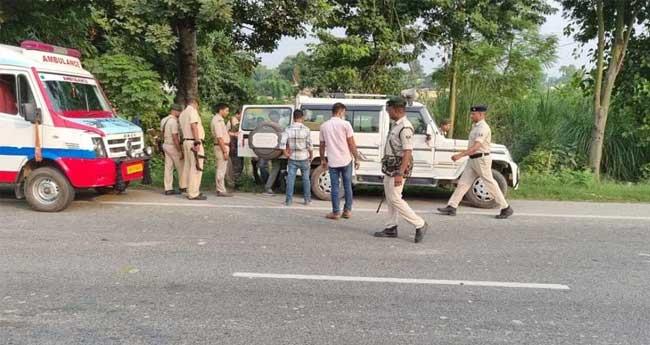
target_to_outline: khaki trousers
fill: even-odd
[[[163,146],[163,150],[165,154],[164,171],[164,187],[165,191],[173,190],[173,173],[175,168],[178,175],[179,183],[179,188],[182,189],[187,188],[186,182],[183,178],[184,170],[184,161],[181,157],[181,152],[178,151],[175,145],[165,144]]]
[[[425,221],[414,212],[405,200],[403,200],[402,195],[404,184],[395,187],[394,177],[384,176],[384,190],[389,216],[386,227],[398,226],[398,221],[400,216],[417,229],[425,225]]]
[[[196,198],[200,193],[200,187],[202,175],[202,171],[198,170],[196,166],[196,159],[192,150],[193,142],[188,140],[183,142],[184,156],[184,173],[183,177],[187,182],[187,193],[189,198]],[[204,156],[205,154],[203,145],[200,145],[198,153],[200,156]],[[199,167],[203,168],[204,164],[204,159],[199,159]]]
[[[492,158],[483,156],[483,157],[469,160],[464,170],[456,188],[447,205],[457,208],[467,191],[471,188],[476,178],[481,177],[485,187],[491,196],[493,196],[496,202],[501,209],[508,207],[508,204],[504,196],[492,174]]]
[[[221,149],[219,145],[214,145],[215,160],[216,170],[215,176],[216,186],[216,191],[219,193],[227,193],[225,182],[225,178],[228,167],[228,161],[224,157],[223,151]]]

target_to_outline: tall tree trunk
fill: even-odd
[[[452,53],[450,65],[450,76],[449,111],[450,129],[447,137],[452,138],[454,134],[456,119],[457,98],[458,78],[458,69],[460,56],[459,48],[455,42],[452,46]]]
[[[599,178],[600,172],[600,163],[602,159],[602,152],[603,138],[599,137],[600,127],[605,125],[606,121],[603,125],[603,117],[601,105],[602,83],[604,68],[604,56],[605,34],[603,8],[603,0],[597,0],[596,11],[598,26],[598,39],[597,56],[594,95],[594,126],[592,130],[589,158],[589,164],[597,178]],[[604,129],[601,134],[604,136]]]
[[[196,24],[193,19],[184,19],[179,21],[178,25],[179,47],[179,58],[178,62],[179,66],[178,86],[178,91],[179,95],[183,95],[185,99],[198,97],[198,60],[197,45]]]
[[[615,84],[616,79],[623,65],[624,59],[629,41],[632,34],[634,22],[636,18],[637,13],[633,11],[626,11],[627,4],[621,0],[617,9],[616,20],[616,26],[610,52],[610,60],[600,89],[595,89],[595,97],[600,98],[594,105],[599,107],[595,109],[594,126],[591,139],[589,157],[589,164],[598,180],[600,178],[604,143],[604,139],[609,108],[611,103],[611,98]],[[627,17],[628,21],[624,21]],[[600,14],[602,17],[602,10]]]

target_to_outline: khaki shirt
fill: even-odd
[[[414,127],[404,115],[400,120],[396,121],[392,128],[389,132],[387,142],[385,146],[384,154],[387,156],[398,156],[402,157],[404,150],[413,150],[413,141]]]
[[[175,116],[169,115],[163,119],[160,124],[162,133],[164,133],[163,144],[168,145],[175,145],[173,139],[173,135],[178,134],[180,130],[178,120]]]
[[[490,153],[491,145],[491,129],[485,121],[484,119],[473,125],[471,131],[469,135],[468,148],[471,148],[475,142],[479,142],[481,145],[477,153]]]
[[[205,140],[205,134],[201,120],[201,118],[196,109],[191,106],[187,106],[185,110],[180,114],[179,119],[180,126],[183,136],[184,140]],[[192,123],[198,123],[198,132],[199,138],[194,138],[192,133],[191,126]]]
[[[217,139],[219,138],[223,140],[224,144],[228,145],[230,142],[230,136],[226,127],[225,121],[222,116],[217,114],[213,118],[211,122],[211,131],[214,138],[214,144],[216,145],[218,144]]]
[[[230,118],[227,124],[227,128],[228,132],[238,132],[240,127],[240,121],[234,116]]]

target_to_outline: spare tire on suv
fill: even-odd
[[[251,148],[258,157],[263,159],[270,160],[278,158],[282,155],[282,150],[279,146],[283,131],[282,127],[278,124],[274,122],[263,122],[257,126],[254,130],[250,132],[248,141]]]

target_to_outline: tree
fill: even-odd
[[[449,116],[452,127],[448,136],[453,136],[456,114],[458,83],[461,62],[464,56],[471,47],[470,43],[475,41],[479,37],[490,42],[509,42],[516,31],[531,28],[539,25],[544,22],[546,16],[555,10],[543,0],[477,0],[455,1],[439,1],[431,0],[426,2],[426,8],[423,13],[422,17],[425,28],[421,34],[422,38],[431,45],[444,47],[447,51],[449,68]]]
[[[200,72],[198,66],[200,42],[216,42],[211,40],[206,40],[201,36],[216,32],[221,32],[228,37],[235,50],[253,53],[272,50],[283,35],[296,36],[304,32],[304,19],[318,10],[322,4],[318,1],[269,0],[265,1],[230,0],[113,0],[115,6],[107,6],[97,9],[95,17],[116,47],[122,50],[137,50],[156,66],[164,77],[177,86],[177,98],[194,97],[199,95],[198,81]],[[222,46],[207,47],[216,53]]]
[[[132,118],[138,116],[144,128],[150,128],[157,127],[161,108],[165,102],[159,75],[152,70],[151,65],[141,58],[120,54],[113,55],[105,54],[98,58],[86,60],[85,67],[93,73],[102,82],[102,86],[107,95],[117,106],[120,114]]]
[[[491,42],[485,39],[478,39],[470,43],[459,65],[460,70],[457,83],[459,88],[457,103],[463,110],[469,109],[470,105],[474,103],[486,103],[490,105],[494,134],[506,133],[513,130],[512,119],[502,116],[512,104],[527,97],[541,89],[544,79],[544,68],[554,61],[557,47],[557,38],[553,36],[546,36],[540,35],[537,28],[515,32],[508,42]],[[455,123],[457,135],[467,134],[471,125],[469,117],[463,117],[459,115]],[[448,65],[442,68],[434,73],[434,82],[438,85],[449,85]],[[436,112],[445,114],[448,110],[448,102],[445,108],[439,106]],[[448,94],[443,92],[441,97],[448,101]]]
[[[546,84],[549,86],[560,86],[566,83],[570,82],[578,75],[583,75],[584,70],[580,69],[574,65],[564,65],[559,68],[560,75],[556,77],[548,77]]]
[[[614,0],[562,0],[561,3],[565,10],[565,16],[569,18],[571,22],[564,32],[568,35],[573,34],[576,40],[585,43],[593,39],[597,39],[597,47],[595,51],[596,68],[594,72],[594,122],[589,151],[589,165],[598,179],[600,177],[605,133],[610,106],[617,77],[623,68],[630,40],[634,37],[635,25],[648,25],[648,17],[650,9],[650,0],[630,0],[626,1]]]
[[[300,71],[301,84],[328,91],[347,91],[381,93],[396,93],[405,85],[406,81],[399,65],[408,63],[417,59],[418,47],[423,45],[417,38],[416,22],[421,2],[416,0],[399,1],[393,0],[376,1],[370,0],[330,0],[331,6],[313,21],[320,42],[310,46],[308,63],[310,71],[314,79],[307,81],[308,76]],[[343,28],[346,37],[339,37],[333,34],[331,30]]]
[[[60,46],[79,49],[85,57],[96,55],[98,51],[94,44],[96,43],[98,38],[94,29],[95,24],[90,14],[91,0],[80,5],[78,1],[72,0],[46,1],[40,0],[2,0],[0,4],[0,41],[7,44],[18,45],[24,40],[38,40]],[[99,1],[91,1],[95,3]]]
[[[265,66],[257,66],[253,75],[253,80],[256,88],[257,94],[271,98],[278,101],[285,100],[295,95],[296,91],[291,82],[282,76],[278,69],[269,69]]]

